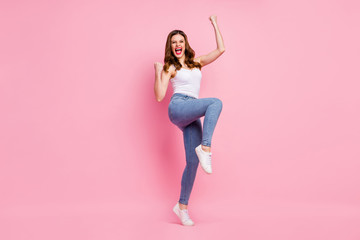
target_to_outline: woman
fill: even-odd
[[[209,174],[212,173],[211,162],[211,139],[218,119],[222,109],[222,102],[217,98],[198,98],[199,94],[201,77],[201,68],[215,60],[224,53],[225,49],[222,37],[217,24],[217,17],[213,15],[209,17],[214,28],[217,42],[217,48],[208,54],[195,58],[195,52],[190,46],[186,34],[180,30],[174,30],[168,34],[165,51],[164,66],[158,62],[154,63],[155,71],[155,84],[154,89],[156,98],[158,102],[162,101],[166,93],[169,81],[171,80],[174,92],[171,98],[168,108],[168,114],[171,122],[177,126],[183,132],[183,136],[186,155],[186,166],[182,176],[180,198],[173,210],[180,219],[183,225],[190,226],[195,223],[190,219],[187,208],[190,195],[194,182],[199,162],[204,171]],[[200,117],[205,116],[203,129],[202,129]]]

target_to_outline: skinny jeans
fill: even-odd
[[[186,205],[188,205],[189,198],[192,190],[199,162],[198,158],[194,149],[201,144],[205,146],[211,147],[211,142],[214,130],[221,112],[222,110],[222,101],[217,98],[202,98],[198,99],[181,93],[174,93],[171,98],[168,108],[168,115],[171,122],[175,125],[183,132],[183,136],[186,159],[186,165],[182,175],[180,196],[179,203]],[[200,119],[204,115],[203,128]]]

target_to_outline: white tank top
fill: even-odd
[[[176,76],[170,80],[172,84],[173,89],[173,93],[180,93],[188,95],[197,98],[199,97],[200,86],[202,75],[201,70],[198,68],[194,68],[191,70],[182,68],[179,70],[177,70]]]

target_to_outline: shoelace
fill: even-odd
[[[211,159],[212,153],[209,153],[207,160],[207,164],[210,165],[211,165]]]
[[[181,216],[183,221],[185,222],[189,220],[190,220],[190,218],[188,214],[188,210],[186,209],[180,210],[181,212]]]

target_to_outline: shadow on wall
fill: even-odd
[[[148,160],[153,161],[151,164],[153,165],[152,169],[157,169],[153,171],[154,177],[159,187],[159,193],[162,194],[164,199],[172,198],[179,195],[180,189],[181,176],[185,165],[185,156],[182,131],[170,122],[168,115],[168,106],[173,90],[170,82],[169,84],[165,98],[160,102],[156,101],[154,93],[154,70],[153,68],[149,71],[145,71],[142,80],[146,81],[141,85],[140,94],[138,95],[142,97],[141,102],[143,109],[141,118],[144,119],[143,134],[143,142],[148,143]]]

